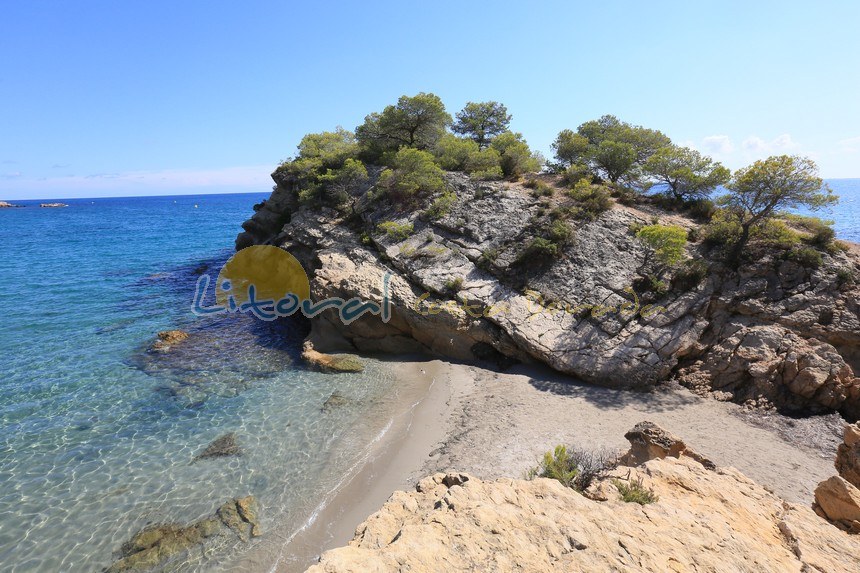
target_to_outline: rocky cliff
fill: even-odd
[[[350,545],[326,552],[308,573],[332,573],[360,571],[590,571],[731,571],[848,573],[860,570],[860,539],[831,525],[807,507],[787,503],[732,468],[717,468],[653,424],[639,423],[627,436],[632,446],[622,465],[598,479],[582,494],[552,479],[483,481],[464,474],[437,474],[418,482],[415,492],[395,492],[381,510],[359,525]],[[640,504],[621,494],[631,484],[650,492],[652,501]]]
[[[636,238],[634,228],[657,220],[691,229],[698,227],[694,219],[650,205],[625,206],[618,203],[592,220],[574,222],[575,235],[551,261],[529,256],[525,248],[546,224],[564,192],[556,188],[556,197],[536,197],[519,183],[474,181],[459,173],[447,173],[446,209],[430,214],[428,207],[441,197],[429,197],[405,210],[378,198],[371,183],[353,191],[347,212],[300,204],[294,182],[276,171],[274,192],[244,225],[235,245],[270,244],[281,246],[299,258],[310,276],[312,299],[359,297],[381,302],[385,274],[392,273],[389,288],[393,313],[388,324],[368,315],[346,326],[328,311],[313,321],[312,339],[316,348],[395,352],[425,352],[466,360],[542,362],[562,372],[602,385],[645,388],[672,377],[695,390],[725,399],[775,405],[785,410],[807,412],[836,410],[855,420],[860,414],[860,289],[848,278],[860,268],[857,252],[832,250],[817,268],[809,268],[779,252],[763,250],[738,269],[725,264],[702,241],[688,244],[687,255],[706,262],[707,272],[699,284],[677,284],[659,293],[638,288],[655,266],[651,251]],[[396,232],[380,232],[382,222],[392,222]]]

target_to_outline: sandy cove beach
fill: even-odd
[[[522,478],[544,453],[558,444],[593,449],[623,450],[628,446],[623,434],[639,421],[649,420],[684,438],[690,447],[722,466],[732,466],[788,501],[810,505],[816,484],[834,473],[832,460],[842,427],[838,416],[794,420],[774,414],[751,413],[737,405],[700,397],[681,387],[662,387],[648,394],[620,391],[584,384],[544,368],[519,366],[500,373],[475,366],[419,359],[414,361],[391,363],[398,378],[412,381],[413,393],[404,396],[402,412],[366,458],[366,462],[344,481],[341,488],[321,507],[312,523],[288,539],[276,532],[258,551],[252,551],[240,566],[245,570],[287,573],[302,571],[317,560],[322,551],[346,544],[353,536],[356,526],[381,507],[395,489],[412,489],[418,479],[438,471],[460,470],[485,479],[501,477]]]

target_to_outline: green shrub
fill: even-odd
[[[557,480],[567,487],[571,487],[580,492],[588,488],[597,477],[618,465],[618,456],[610,452],[603,450],[591,451],[574,448],[569,450],[564,445],[559,445],[551,452],[546,452],[540,464],[528,472],[528,477],[542,477]]]
[[[412,223],[405,223],[401,224],[393,221],[385,221],[377,225],[377,230],[385,234],[388,238],[399,241],[405,240],[407,238],[413,233],[414,227]]]
[[[441,191],[445,185],[442,169],[435,163],[432,155],[428,152],[406,147],[402,147],[391,159],[392,169],[386,169],[381,173],[377,184],[391,197],[397,201],[413,201],[416,197]]]
[[[524,174],[539,171],[543,162],[542,158],[531,151],[521,134],[508,131],[497,136],[491,143],[491,148],[496,150],[500,156],[500,166],[504,176],[510,179],[516,179]]]
[[[593,178],[591,171],[587,166],[580,164],[573,164],[562,172],[561,177],[562,182],[570,187],[574,186],[582,180],[587,180],[588,184],[592,182]]]
[[[456,295],[461,289],[464,281],[462,277],[458,277],[456,278],[450,279],[445,282],[445,287],[448,292],[453,295]]]
[[[820,267],[823,261],[821,253],[815,249],[810,247],[797,247],[787,252],[786,258],[795,262],[806,268],[812,268],[814,269]]]
[[[440,166],[444,169],[450,171],[465,171],[470,155],[479,151],[478,144],[470,139],[458,137],[452,134],[444,134],[437,143],[434,149],[434,153]]]
[[[581,179],[567,194],[577,202],[578,209],[577,218],[591,221],[596,219],[604,212],[611,209],[612,203],[609,190],[605,186],[591,184],[587,179]]]
[[[544,229],[544,237],[559,245],[563,245],[569,242],[573,235],[573,231],[567,223],[560,219],[555,219]]]
[[[477,266],[485,270],[489,270],[495,263],[499,255],[499,249],[495,248],[490,248],[483,250],[476,263]]]
[[[802,239],[799,234],[787,226],[781,221],[769,219],[764,221],[759,225],[753,228],[751,232],[751,238],[766,246],[781,249],[789,249],[799,244]]]
[[[717,208],[714,202],[710,199],[700,198],[685,203],[685,206],[691,216],[696,219],[703,222],[709,222],[717,211]]]
[[[485,148],[487,149],[474,150],[469,153],[465,165],[465,169],[473,178],[483,180],[497,180],[502,178],[503,174],[501,166],[501,157],[498,151],[493,148]]]
[[[360,238],[360,242],[364,245],[369,245],[372,243],[372,239],[370,235],[365,231],[361,233]]]
[[[729,246],[733,245],[740,239],[742,232],[741,224],[738,219],[725,210],[718,210],[712,218],[710,223],[704,229],[705,242],[712,246]]]
[[[668,266],[673,266],[681,262],[685,255],[685,249],[687,241],[687,232],[684,228],[677,226],[667,226],[656,224],[643,227],[636,233],[636,237],[640,239],[652,249],[660,262]]]
[[[559,245],[551,240],[540,237],[535,237],[529,244],[523,252],[518,256],[518,262],[527,262],[531,257],[539,260],[544,260],[557,257],[560,251]]]
[[[526,187],[531,189],[531,195],[536,198],[553,196],[554,192],[553,188],[545,182],[539,179],[530,179],[525,184]]]
[[[613,483],[618,490],[621,496],[623,501],[631,503],[637,503],[641,505],[645,505],[656,502],[659,498],[652,489],[644,487],[642,477],[627,483],[619,479],[613,480]]]
[[[706,262],[700,259],[691,259],[684,262],[674,275],[672,282],[675,288],[682,291],[688,291],[694,289],[707,277],[709,268]]]
[[[687,234],[687,238],[689,242],[693,243],[698,242],[701,237],[701,229],[698,227],[693,227],[688,230]]]
[[[456,194],[452,191],[446,189],[440,196],[435,199],[431,205],[425,212],[428,217],[433,220],[441,218],[448,214],[453,206],[456,202],[457,198]]]
[[[817,217],[792,214],[782,214],[781,218],[785,220],[790,225],[809,233],[811,236],[804,240],[809,244],[819,248],[826,249],[835,239],[835,232],[831,226],[835,223],[830,220],[824,220]]]
[[[836,271],[837,284],[839,287],[853,285],[857,279],[856,274],[852,268],[848,267],[841,267]]]
[[[646,276],[635,279],[633,283],[634,290],[641,293],[652,293],[658,296],[663,296],[668,292],[669,288],[667,284],[657,276],[652,274],[647,274]]]

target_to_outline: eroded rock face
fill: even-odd
[[[838,446],[835,466],[840,476],[856,487],[860,488],[860,423],[846,426],[844,433],[844,442]]]
[[[618,469],[617,474],[632,480],[640,480],[660,498],[654,503],[643,506],[621,501],[616,494],[605,501],[593,501],[553,480],[541,479],[530,481],[507,479],[486,482],[470,476],[437,474],[421,481],[414,492],[395,492],[383,508],[360,525],[348,546],[326,552],[309,573],[410,571],[414,573],[444,571],[517,571],[530,572],[561,571],[757,571],[778,573],[807,571],[852,572],[860,568],[860,540],[829,525],[807,508],[786,503],[731,468],[710,470],[684,455],[648,461],[641,467]]]
[[[245,224],[236,248],[254,244],[276,244],[296,255],[310,275],[312,299],[357,297],[382,303],[384,294],[390,299],[391,317],[387,323],[367,315],[345,326],[331,310],[314,319],[311,339],[320,351],[357,349],[398,353],[425,352],[463,360],[542,362],[557,370],[594,383],[624,388],[647,387],[675,375],[686,386],[737,401],[763,400],[790,411],[839,411],[851,418],[860,417],[860,380],[855,371],[860,365],[860,288],[839,283],[838,269],[859,268],[857,260],[844,253],[824,256],[824,264],[817,270],[806,269],[787,259],[762,257],[736,272],[711,259],[709,277],[693,290],[672,290],[660,298],[635,292],[631,287],[651,269],[647,251],[630,227],[650,223],[650,215],[619,205],[590,222],[575,222],[575,239],[557,259],[540,264],[516,262],[546,216],[544,208],[520,184],[472,181],[463,174],[449,173],[445,178],[458,199],[447,214],[435,220],[421,216],[422,209],[397,210],[381,202],[357,196],[355,215],[350,218],[331,209],[299,206],[293,182],[274,174],[277,185],[272,195]],[[378,223],[388,220],[413,225],[414,232],[404,240],[376,231]],[[703,245],[691,245],[688,254],[696,259],[709,256]],[[673,213],[673,224],[684,218]]]
[[[242,541],[248,541],[250,537],[261,535],[258,517],[259,510],[256,499],[252,496],[229,500],[218,509],[215,515],[203,518],[188,525],[170,524],[160,524],[148,526],[137,533],[121,547],[118,560],[106,569],[106,573],[139,572],[151,570],[193,549],[200,547],[211,538],[223,535],[237,535]]]

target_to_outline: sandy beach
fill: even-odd
[[[287,539],[282,532],[273,532],[239,564],[243,570],[289,573],[306,569],[323,551],[346,544],[353,536],[356,526],[381,507],[395,489],[412,489],[418,479],[438,471],[458,470],[487,479],[502,477],[522,478],[546,451],[559,444],[591,449],[623,450],[628,446],[623,434],[639,421],[650,420],[685,439],[688,445],[721,466],[733,466],[788,501],[811,504],[815,484],[833,474],[833,456],[842,426],[838,416],[794,420],[774,414],[749,413],[740,406],[694,395],[684,388],[662,387],[650,393],[630,393],[584,384],[544,368],[520,366],[500,373],[475,366],[420,359],[412,361],[391,363],[396,375],[416,390],[403,397],[403,408],[386,433],[368,453],[364,461],[321,506],[312,522]]]

